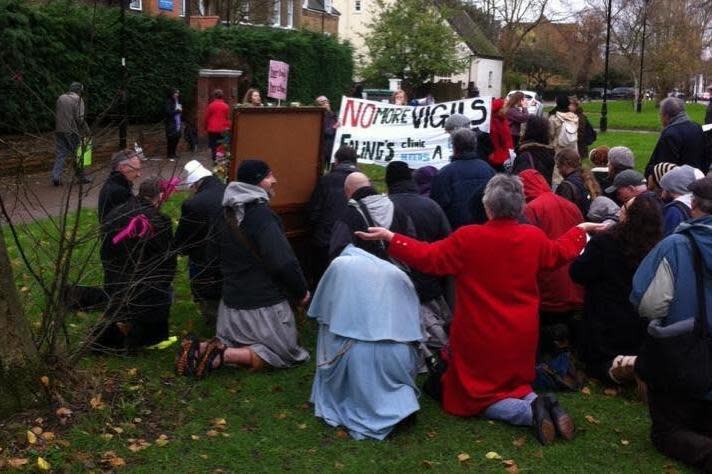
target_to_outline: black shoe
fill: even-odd
[[[556,429],[556,431],[561,438],[568,441],[573,439],[575,435],[575,426],[572,418],[560,405],[557,399],[553,393],[549,393],[541,397],[545,400],[548,411]]]
[[[531,404],[533,418],[532,423],[532,427],[539,442],[543,445],[548,445],[552,443],[556,436],[556,429],[548,408],[547,403],[544,397],[538,396]]]
[[[52,183],[54,187],[58,187],[62,185],[61,181],[57,179],[52,179]]]

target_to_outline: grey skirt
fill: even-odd
[[[276,368],[287,368],[309,360],[310,356],[306,349],[298,345],[297,331],[293,313],[287,301],[266,307],[247,310],[241,310],[230,308],[221,301],[218,311],[218,316],[216,329],[218,338],[229,347],[245,347],[250,349],[269,365]]]

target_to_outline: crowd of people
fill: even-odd
[[[695,283],[712,269],[712,177],[705,177],[711,158],[704,153],[702,128],[687,118],[682,100],[668,97],[659,105],[663,131],[643,175],[635,170],[635,157],[628,147],[587,149],[594,141],[578,102],[560,97],[548,118],[528,114],[524,95],[514,94],[507,100],[495,100],[490,134],[471,129],[468,117],[451,115],[444,124],[452,143],[451,162],[439,170],[427,166],[413,171],[402,161],[389,162],[385,175],[386,193],[380,193],[358,167],[356,151],[346,145],[337,150],[331,169],[319,179],[309,204],[312,249],[308,268],[303,269],[270,202],[278,182],[267,161],[248,159],[238,163],[236,181],[224,184],[196,160],[186,164],[181,181],[193,192],[183,203],[175,234],[160,206],[175,189],[176,181],[143,180],[135,197],[132,188],[141,174],[141,160],[129,149],[113,156],[111,173],[100,193],[98,214],[102,229],[101,255],[109,304],[97,343],[103,347],[134,349],[167,338],[176,255],[187,255],[192,294],[207,324],[215,326],[215,337],[205,341],[189,335],[180,341],[175,367],[178,374],[200,378],[221,367],[287,368],[309,361],[310,353],[300,344],[293,308],[301,307],[317,322],[316,368],[311,397],[316,415],[332,426],[344,426],[354,438],[384,439],[399,424],[419,411],[417,374],[428,372],[428,394],[438,399],[446,412],[458,416],[477,416],[530,427],[542,445],[575,438],[574,419],[561,405],[539,375],[556,371],[546,352],[578,360],[559,376],[567,387],[577,387],[571,369],[611,384],[639,386],[649,399],[653,443],[662,453],[712,472],[712,379],[702,391],[687,391],[637,372],[639,360],[649,360],[659,341],[698,320],[710,331],[712,318],[704,309],[712,294],[711,285]],[[245,99],[258,106],[259,92],[248,93]],[[316,103],[329,109],[328,98],[319,97]],[[224,106],[213,107],[221,118]]]

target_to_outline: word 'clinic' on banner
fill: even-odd
[[[444,129],[445,120],[453,114],[463,114],[470,120],[470,128],[488,132],[490,122],[491,98],[487,97],[468,99],[422,106],[397,106],[379,102],[343,97],[339,114],[340,124],[335,141],[334,153],[340,146],[347,145],[355,148],[361,162],[385,165],[390,161],[399,160],[407,162],[412,169],[428,165],[441,167],[448,163],[451,152],[449,136]]]

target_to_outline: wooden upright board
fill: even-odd
[[[232,162],[230,172],[230,179],[235,181],[237,168],[244,159],[261,159],[269,164],[277,180],[275,187],[275,195],[271,202],[271,206],[283,219],[288,237],[292,240],[306,237],[309,231],[306,209],[312,192],[322,171],[320,155],[322,136],[322,125],[324,109],[319,107],[239,107],[234,108],[234,117],[232,127]]]

